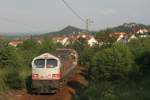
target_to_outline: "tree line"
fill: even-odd
[[[79,64],[86,69],[86,74],[85,76],[89,82],[89,86],[81,88],[80,92],[77,92],[77,95],[75,97],[76,100],[128,100],[126,99],[133,100],[143,100],[150,99],[149,93],[150,89],[149,85],[150,83],[150,73],[149,75],[150,67],[150,61],[149,63],[150,55],[150,38],[142,38],[133,40],[126,44],[120,43],[108,43],[101,45],[97,45],[90,47],[87,42],[83,39],[78,39],[80,40],[74,42],[67,47],[70,48],[74,48],[79,54]],[[59,44],[55,43],[50,40],[46,39],[40,44],[35,41],[36,40],[27,40],[22,44],[21,44],[16,47],[9,46],[7,41],[0,41],[0,81],[1,85],[0,86],[0,91],[6,91],[12,89],[23,89],[27,88],[28,80],[31,74],[31,62],[33,58],[43,53],[48,52],[54,52],[58,48],[63,47]]]
[[[56,51],[54,50],[62,45],[55,43],[50,40],[47,39],[43,40],[42,44],[37,43],[35,40],[30,39],[23,42],[23,44],[21,44],[16,47],[15,47],[8,45],[8,41],[0,41],[0,83],[1,83],[0,87],[0,91],[4,91],[16,89],[26,89],[28,85],[29,80],[28,80],[31,75],[31,63],[33,58],[43,53],[47,52],[51,52]]]
[[[89,86],[82,89],[80,91],[75,97],[76,100],[146,100],[150,99],[149,93],[150,91],[149,85],[150,83],[150,73],[149,75],[150,69],[150,39],[148,38],[140,38],[142,39],[137,39],[133,40],[126,44],[121,43],[117,43],[105,44],[101,46],[95,46],[91,48],[86,45],[86,42],[79,42],[81,43],[76,42],[73,46],[77,47],[78,44],[78,48],[75,48],[80,54],[80,64],[87,69],[86,75],[87,79],[89,82]]]

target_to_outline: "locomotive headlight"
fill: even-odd
[[[38,74],[33,74],[32,77],[32,79],[37,79],[38,78]]]
[[[52,78],[56,78],[56,79],[60,78],[60,74],[52,74]]]

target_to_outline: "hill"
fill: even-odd
[[[139,29],[150,29],[150,26],[142,24],[132,23],[124,23],[124,24],[113,28],[111,29],[115,32],[120,32],[133,33],[137,32]]]
[[[108,34],[111,33],[120,32],[131,33],[135,33],[141,29],[145,29],[150,30],[150,25],[139,24],[135,23],[124,23],[124,24],[114,27],[109,28],[102,30],[101,29],[98,33]]]
[[[64,35],[76,33],[83,31],[86,31],[83,29],[77,28],[73,26],[69,26],[71,25],[68,26],[63,29],[59,31],[46,33],[43,35]]]
[[[98,33],[102,33],[106,34],[104,33],[108,34],[106,33],[118,32],[133,33],[137,32],[139,29],[146,29],[150,30],[150,25],[139,24],[135,23],[124,23],[124,24],[114,27],[102,30],[101,29]],[[65,35],[81,32],[86,31],[85,29],[81,29],[73,26],[68,25],[70,26],[65,27],[65,28],[55,32],[50,32],[44,33],[32,34],[33,37],[38,38],[46,37],[48,36],[61,35]],[[10,39],[15,39],[19,37],[19,38],[22,37],[22,38],[27,36],[31,35],[31,33],[21,33],[13,35],[8,35],[5,33],[6,34],[1,36],[3,36]],[[98,32],[96,31],[91,31],[88,33],[96,33]]]

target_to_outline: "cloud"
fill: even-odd
[[[115,13],[116,11],[112,9],[105,9],[100,11],[100,15],[111,15]]]

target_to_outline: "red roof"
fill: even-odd
[[[12,40],[14,41],[10,41],[8,44],[13,46],[17,46],[18,44],[22,44],[24,42],[20,40]]]

